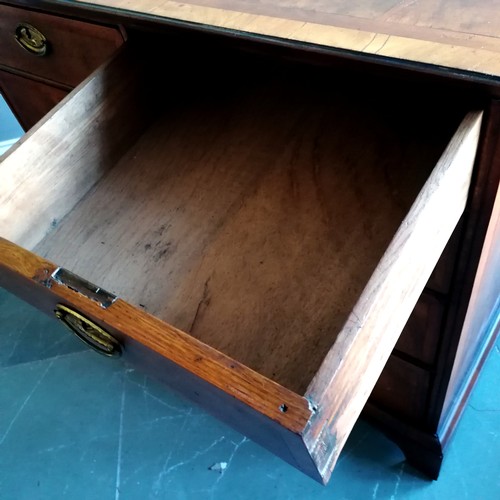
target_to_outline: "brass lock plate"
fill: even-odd
[[[111,335],[99,326],[79,313],[64,305],[58,304],[54,312],[57,318],[82,341],[97,352],[103,355],[111,357],[121,355],[121,347],[118,341]]]
[[[27,23],[19,23],[15,30],[15,39],[20,46],[31,54],[38,56],[46,56],[48,49],[48,42],[45,36],[35,27]]]

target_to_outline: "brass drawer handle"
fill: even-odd
[[[99,353],[108,356],[121,356],[121,347],[117,340],[100,327],[77,312],[63,305],[57,304],[55,311],[55,316],[81,340],[87,345]]]
[[[28,23],[19,23],[15,30],[15,38],[20,46],[30,53],[39,56],[43,56],[47,54],[48,44],[46,37],[37,29]]]

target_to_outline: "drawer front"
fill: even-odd
[[[426,364],[433,364],[439,340],[441,321],[443,314],[443,306],[440,300],[430,293],[424,292],[419,299],[396,345],[396,349]]]
[[[0,5],[0,65],[72,87],[78,84],[112,54],[123,42],[123,38],[118,29],[7,6]],[[34,28],[45,37],[45,41],[37,39],[38,35],[30,27]],[[41,55],[32,52],[34,45]],[[16,41],[16,36],[21,42]],[[20,44],[25,40],[25,45]]]
[[[22,127],[27,131],[36,123],[67,95],[67,91],[47,84],[24,77],[6,72],[0,70],[0,90],[11,108]]]

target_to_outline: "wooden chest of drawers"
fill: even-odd
[[[84,341],[103,354],[124,356],[318,481],[327,482],[349,432],[362,411],[400,444],[411,462],[436,477],[445,443],[464,400],[460,392],[481,355],[469,358],[457,375],[453,361],[463,338],[480,351],[493,336],[494,327],[471,336],[460,334],[475,276],[476,295],[490,315],[497,308],[498,284],[476,273],[485,240],[491,256],[499,248],[493,229],[499,214],[492,210],[500,171],[496,130],[500,112],[489,87],[386,71],[373,64],[344,63],[341,58],[292,47],[205,34],[137,17],[71,7],[57,8],[48,2],[45,9],[77,19],[120,23],[128,41],[55,107],[2,159],[0,201],[0,285],[68,324]],[[159,76],[158,65],[167,64],[167,81]],[[43,78],[62,80],[53,68]],[[8,53],[0,56],[13,66]]]

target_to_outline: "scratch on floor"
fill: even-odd
[[[41,357],[46,356],[44,355],[60,345],[68,340],[68,336],[61,336],[61,337],[45,348],[39,355]]]
[[[120,408],[119,430],[118,439],[117,466],[116,471],[115,496],[115,500],[118,500],[120,495],[121,471],[122,454],[123,432],[123,422],[125,403],[125,381],[126,380],[122,379],[122,392]]]
[[[227,461],[227,464],[223,471],[222,469],[220,476],[217,479],[216,483],[220,481],[226,472],[229,468],[233,460],[235,455],[238,450],[245,442],[249,441],[249,439],[245,437],[243,437],[243,439],[238,443],[231,442],[236,446]]]
[[[26,406],[37,389],[43,381],[54,362],[54,360],[52,360],[47,367],[42,375],[38,380],[32,389],[27,396],[18,410],[9,424],[4,434],[0,440],[0,446],[2,445],[10,432],[14,424],[15,423],[25,407]]]
[[[484,413],[491,412],[496,413],[500,412],[500,408],[478,408],[473,405],[470,403],[467,405],[473,410],[481,413],[486,412]]]
[[[146,419],[139,424],[140,428],[147,428],[151,427],[160,422],[164,422],[181,419],[185,416],[181,414],[176,414],[178,415],[169,415],[158,417],[151,419]]]
[[[231,442],[235,446],[233,450],[226,463],[226,466],[220,472],[216,480],[212,486],[209,491],[212,499],[214,497],[215,491],[219,483],[229,468],[239,448],[245,443],[249,441],[248,437],[244,437],[241,441],[237,443]]]
[[[155,482],[154,486],[154,490],[155,494],[159,493],[164,477],[169,475],[173,471],[181,467],[191,463],[201,456],[205,454],[220,443],[226,439],[223,435],[209,445],[209,446],[202,450],[198,451],[188,459],[184,461],[181,461],[169,467],[167,467],[171,457],[171,451],[169,454],[162,470],[158,476]]]
[[[143,391],[144,396],[146,396],[168,409],[176,412],[180,414],[185,414],[188,410],[171,405],[165,402],[165,401],[146,390]]]
[[[16,337],[16,339],[10,352],[5,358],[5,359],[10,360],[13,356],[13,355],[21,341],[21,335],[17,334]]]
[[[396,476],[396,481],[393,494],[391,495],[390,500],[395,500],[397,496],[401,481],[405,466],[405,463],[403,463],[397,475]]]
[[[127,372],[126,377],[127,382],[136,386],[142,389],[142,393],[146,406],[147,404],[146,396],[150,398],[165,407],[180,414],[184,414],[189,410],[182,408],[176,407],[166,402],[162,399],[155,395],[150,392],[147,388],[149,378],[145,375],[142,383],[129,377]]]
[[[214,447],[223,441],[225,439],[224,435],[213,442],[207,447],[201,451],[197,451],[192,457],[184,461],[179,462],[169,467],[163,472],[163,476],[170,474],[174,470],[180,467],[188,464],[192,462],[209,451]],[[229,461],[228,464],[229,466]]]
[[[163,465],[162,469],[158,475],[153,485],[153,490],[156,496],[161,489],[161,485],[163,478],[169,471],[168,466],[169,465],[173,450],[177,448],[178,443],[188,422],[190,419],[191,408],[187,413],[177,435],[177,439],[171,443],[170,451]]]
[[[71,447],[75,445],[74,441],[69,443],[63,444],[57,446],[53,446],[39,450],[35,453],[40,454],[51,453],[66,449]]]

